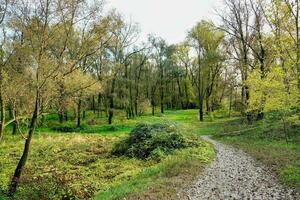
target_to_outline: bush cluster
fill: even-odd
[[[178,132],[178,126],[173,123],[159,123],[155,124],[140,124],[135,127],[131,132],[128,138],[116,144],[113,150],[113,155],[126,156],[141,159],[152,159],[159,160],[163,157],[171,153],[175,150],[189,147],[196,146],[196,143],[192,143],[185,138],[182,134]]]
[[[64,132],[68,133],[73,132],[79,132],[85,129],[85,126],[77,127],[69,125],[61,125],[59,126],[55,126],[51,127],[51,130],[58,132]]]

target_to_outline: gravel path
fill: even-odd
[[[297,199],[291,190],[284,189],[277,181],[273,174],[270,172],[263,166],[255,161],[248,155],[229,146],[225,145],[213,140],[209,136],[205,136],[202,138],[214,144],[216,152],[216,160],[208,167],[204,171],[197,182],[193,186],[186,189],[183,192],[185,199],[194,200],[225,200],[234,199],[265,200],[271,200]]]

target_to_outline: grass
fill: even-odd
[[[276,172],[281,182],[286,185],[300,190],[300,130],[297,126],[290,129],[290,142],[286,143],[282,130],[282,125],[277,121],[270,122],[266,121],[249,124],[243,122],[242,118],[236,117],[228,118],[221,112],[216,112],[212,115],[205,117],[205,121],[200,124],[197,110],[189,110],[185,111],[167,111],[163,114],[159,114],[155,116],[147,115],[130,120],[126,119],[124,113],[117,113],[113,125],[107,125],[105,117],[95,118],[91,112],[87,113],[92,120],[84,120],[81,128],[75,129],[75,121],[70,121],[62,125],[58,124],[56,115],[48,115],[44,126],[38,128],[34,137],[30,156],[23,174],[16,199],[60,199],[62,195],[69,197],[75,196],[79,199],[91,198],[104,200],[109,199],[120,199],[124,198],[133,200],[140,199],[181,199],[176,195],[180,189],[191,182],[200,173],[202,168],[207,165],[214,156],[214,152],[211,145],[198,139],[202,135],[213,135],[216,139],[234,146],[243,150]],[[114,144],[124,138],[136,124],[144,122],[153,123],[163,122],[165,121],[175,121],[186,136],[197,139],[202,145],[198,148],[193,148],[177,151],[160,162],[146,161],[112,156],[110,152]],[[3,194],[6,190],[13,171],[21,154],[24,141],[20,135],[12,136],[6,133],[4,140],[1,144],[0,153],[0,200],[5,198]],[[53,130],[52,126],[66,126],[74,128],[73,132],[65,133]]]
[[[61,199],[61,197],[70,198],[75,197],[79,199],[93,198],[98,199],[117,199],[125,197],[131,199],[149,196],[157,195],[161,197],[171,196],[177,193],[169,191],[177,190],[194,179],[201,169],[213,158],[214,154],[212,146],[200,140],[201,131],[208,131],[212,128],[208,126],[199,127],[196,109],[186,111],[168,111],[164,115],[152,116],[148,115],[130,120],[125,119],[121,112],[114,120],[114,125],[106,125],[106,118],[95,118],[91,121],[83,121],[83,126],[78,129],[74,128],[75,121],[69,121],[60,126],[74,127],[72,132],[65,133],[53,130],[52,127],[58,126],[55,115],[48,115],[43,127],[38,127],[32,142],[30,155],[22,176],[20,184],[15,199]],[[145,122],[154,123],[164,121],[176,121],[186,136],[199,140],[200,148],[192,148],[178,151],[164,159],[159,163],[149,160],[130,159],[126,157],[118,157],[111,155],[111,150],[114,144],[124,138],[137,123]],[[20,135],[13,136],[9,134],[10,130],[8,129],[0,148],[0,199],[4,198],[11,177],[23,149],[24,141]]]
[[[202,143],[202,146],[199,148],[188,149],[181,151],[179,151],[172,155],[167,157],[167,158],[157,165],[147,168],[140,173],[133,179],[124,182],[113,187],[108,190],[98,193],[95,199],[99,200],[118,199],[125,196],[130,193],[130,195],[125,199],[143,199],[151,197],[153,199],[177,199],[176,193],[177,195],[176,189],[178,189],[191,181],[195,175],[198,175],[199,170],[204,166],[212,159],[214,155],[214,151],[212,151],[210,146],[206,143]],[[147,187],[149,189],[144,189]]]

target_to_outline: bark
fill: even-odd
[[[189,107],[190,102],[189,101],[189,97],[187,84],[188,76],[188,67],[186,64],[185,69],[186,67],[185,82],[184,86],[185,88],[185,93],[186,103],[185,108],[188,109]]]
[[[66,109],[65,114],[65,121],[68,121],[68,113]]]
[[[2,140],[4,132],[5,124],[5,105],[2,92],[2,88],[1,86],[0,93],[0,141]]]
[[[229,104],[229,119],[231,117],[232,105],[232,99],[233,93],[233,89],[231,86],[230,91]]]
[[[92,109],[94,114],[96,114],[95,100],[95,96],[93,94],[92,101]]]
[[[129,113],[129,118],[133,118],[135,117],[133,109],[134,109],[133,102],[133,96],[132,87],[132,83],[133,82],[129,81],[129,101],[130,99],[129,104],[129,111],[128,109]],[[131,71],[130,69],[130,73],[131,75]]]
[[[184,109],[184,103],[182,97],[183,96],[181,87],[179,77],[177,77],[177,81],[179,96],[180,100],[181,108]]]
[[[99,93],[98,96],[98,104],[97,115],[98,119],[100,117],[102,117],[102,113],[101,102],[101,93]]]
[[[199,101],[199,117],[201,122],[205,121],[204,120],[203,104],[203,98],[200,98]]]
[[[80,127],[81,125],[81,104],[82,102],[80,98],[77,105],[77,127]]]
[[[112,124],[112,121],[114,113],[114,95],[115,85],[116,79],[115,77],[112,81],[112,85],[109,98],[109,103],[108,118],[108,124]]]
[[[83,116],[82,117],[84,121],[86,118],[86,110],[83,110]]]
[[[210,102],[209,101],[209,97],[206,97],[205,101],[206,99],[206,112],[209,113],[211,112]]]
[[[16,101],[14,101],[13,108],[12,112],[14,121],[13,124],[13,126],[12,135],[16,135],[18,128],[17,114]]]
[[[39,104],[38,106],[39,99],[39,95],[37,92],[34,111],[32,116],[31,121],[29,128],[28,135],[26,139],[24,148],[23,153],[20,159],[16,168],[9,187],[9,195],[12,196],[13,196],[16,191],[22,172],[27,160],[30,148],[30,144],[34,133],[37,120],[38,116],[38,112]]]
[[[155,106],[156,105],[152,104],[152,116],[156,115],[155,114]]]
[[[58,107],[59,106],[58,110],[59,122],[60,123],[62,124],[64,121],[65,115],[64,117],[65,113],[65,108],[66,110],[65,105],[65,86],[62,80],[59,83],[59,103]]]
[[[164,67],[160,66],[161,70],[160,75],[160,99],[161,109],[161,113],[164,113],[164,92],[163,79],[164,75],[163,72],[163,68]]]

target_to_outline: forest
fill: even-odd
[[[106,2],[101,0],[0,0],[0,199],[59,199],[63,200],[84,199],[230,199],[265,199],[299,199],[300,183],[300,0],[223,0],[223,6],[214,11],[220,23],[202,19],[186,32],[186,37],[182,42],[171,44],[161,37],[150,32],[146,39],[141,38],[141,29],[138,23],[125,17],[116,9],[107,9]],[[220,186],[216,177],[221,174],[227,176],[238,167],[247,169],[245,174],[222,180],[224,184]],[[264,180],[256,177],[253,173],[267,174]],[[255,167],[258,162],[266,172],[261,172]],[[207,187],[217,188],[215,193],[209,193]],[[192,191],[194,183],[204,183]],[[234,185],[241,185],[242,190],[237,190]],[[251,194],[242,191],[248,188]],[[253,185],[243,185],[246,181]],[[240,155],[239,149],[246,153]]]

